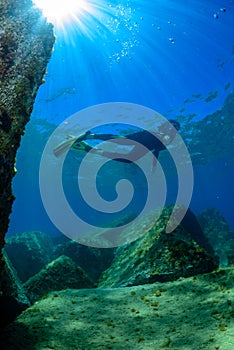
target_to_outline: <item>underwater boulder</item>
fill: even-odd
[[[103,289],[99,288],[78,290],[72,289],[51,293],[35,303],[23,313],[0,334],[0,350],[127,350],[216,350],[233,350],[234,316],[233,302],[234,298],[234,266],[209,273],[172,282],[150,284],[126,288],[113,288]]]
[[[172,233],[166,233],[165,228],[171,213],[171,208],[165,208],[161,216],[149,230],[141,237],[132,243],[122,246],[117,249],[115,258],[110,268],[105,271],[101,277],[98,287],[114,287],[131,286],[156,282],[156,281],[163,282],[175,280],[181,277],[187,277],[212,271],[217,267],[214,257],[209,253],[197,241],[197,239],[203,241],[200,230],[198,237],[196,232],[188,233],[189,223],[191,221],[191,232],[195,217],[189,211],[189,218],[186,222],[186,230],[181,223]]]
[[[66,289],[74,289],[93,288],[94,285],[89,278],[82,268],[76,265],[71,259],[66,256],[61,256],[48,264],[39,272],[34,276],[29,279],[24,285],[25,290],[30,300],[34,302],[43,296],[52,291],[58,291]]]
[[[225,263],[222,264],[222,259],[220,259],[220,267],[224,267],[228,265],[234,264],[234,237],[225,242],[224,246],[224,250],[225,254],[227,257],[227,264],[224,260]],[[234,235],[234,234],[232,235],[233,237]],[[222,250],[221,251],[222,253]]]
[[[218,210],[214,208],[209,208],[198,215],[198,220],[206,237],[213,249],[216,255],[219,259],[219,267],[225,267],[230,264],[234,263],[234,234],[231,230],[228,223]]]
[[[57,257],[61,255],[65,255],[72,259],[74,262],[84,270],[92,281],[97,282],[101,275],[111,264],[113,260],[114,256],[114,249],[104,249],[85,246],[80,244],[75,241],[71,240],[65,240],[65,242],[57,245],[55,249],[55,256]]]
[[[5,250],[7,253],[12,264],[16,270],[19,277],[22,282],[24,282],[41,270],[41,268],[49,262],[53,260],[53,243],[50,237],[43,232],[35,231],[29,232],[24,232],[8,238],[5,246]]]
[[[28,307],[30,306],[30,302],[26,295],[20,280],[19,279],[16,272],[11,263],[5,251],[3,255],[4,257],[4,267],[2,273],[2,292],[0,296],[0,329],[5,326],[13,320],[17,316]]]

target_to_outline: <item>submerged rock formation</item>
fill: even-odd
[[[214,252],[218,256],[219,260],[219,267],[225,267],[229,265],[234,263],[234,234],[231,230],[228,223],[218,210],[214,208],[209,208],[202,212],[198,217],[198,219],[205,235],[213,248]]]
[[[14,320],[14,318],[18,315],[28,307],[30,306],[30,302],[24,291],[23,286],[18,278],[17,273],[13,267],[6,253],[4,253],[4,258],[5,264],[2,273],[2,291],[3,295],[0,299],[0,329],[9,323]]]
[[[85,271],[91,280],[95,283],[98,281],[101,275],[111,264],[113,260],[114,256],[114,249],[106,249],[90,247],[82,245],[72,240],[66,240],[66,242],[62,244],[57,245],[55,248],[55,257],[58,257],[62,255],[65,255],[72,259],[75,263]]]
[[[70,288],[73,289],[94,288],[94,285],[89,278],[83,269],[76,265],[73,260],[66,256],[61,256],[47,265],[39,272],[39,273],[29,279],[24,285],[25,290],[28,296],[32,302],[34,302],[43,296],[53,291],[58,291]]]
[[[48,24],[42,16],[40,11],[33,6],[32,0],[0,0],[0,255],[0,274],[3,266],[3,256],[1,252],[4,245],[4,237],[7,232],[12,205],[14,198],[11,185],[12,179],[15,173],[14,163],[15,164],[16,151],[19,147],[25,126],[29,119],[38,88],[42,83],[48,61],[51,55],[54,42],[54,37],[52,25]]]
[[[54,248],[52,239],[49,236],[42,232],[36,231],[31,231],[29,232],[24,232],[20,234],[8,238],[4,248],[5,252],[6,251],[13,266],[16,269],[18,276],[22,282],[25,282],[31,277],[40,271],[41,268],[48,263],[54,259],[53,250]]]
[[[156,282],[157,281],[161,282],[172,281],[182,277],[188,277],[214,270],[217,266],[212,253],[207,251],[209,246],[197,221],[195,215],[189,210],[179,226],[170,234],[165,233],[166,224],[170,216],[171,208],[165,208],[161,216],[149,230],[140,238],[132,243],[118,248],[116,252],[116,256],[111,266],[103,274],[100,280],[99,287],[118,287],[131,286]]]
[[[62,255],[64,255],[72,259],[76,265],[82,268],[93,282],[96,283],[104,270],[105,271],[110,265],[114,257],[114,249],[107,249],[95,248],[82,245],[75,241],[69,239],[62,235],[52,237],[40,231],[29,231],[20,233],[8,238],[4,247],[4,250],[7,254],[21,281],[24,283],[31,277],[38,273],[45,265]]]
[[[6,350],[98,350],[124,350],[128,349],[135,350],[173,350],[199,350],[233,350],[234,321],[233,321],[234,311],[233,307],[234,293],[233,281],[234,277],[234,266],[211,273],[164,283],[156,283],[148,285],[125,288],[92,289],[74,290],[68,289],[64,291],[49,294],[30,307],[22,314],[0,334],[0,350]]]

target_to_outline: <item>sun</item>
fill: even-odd
[[[44,16],[51,22],[55,25],[61,25],[65,22],[69,22],[73,19],[77,19],[78,16],[83,12],[87,12],[89,9],[89,5],[87,1],[83,0],[33,0],[36,6],[42,10]]]
[[[72,33],[74,34],[84,35],[93,41],[97,34],[98,36],[98,28],[102,28],[104,30],[109,30],[109,23],[113,22],[115,8],[104,0],[33,0],[35,6],[41,9],[43,16],[47,18],[48,22],[53,24],[56,35],[64,35],[67,41],[72,40]]]

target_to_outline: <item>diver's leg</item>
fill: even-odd
[[[89,130],[84,133],[80,135],[76,138],[76,142],[78,143],[85,140],[89,139],[89,136],[92,135],[90,130]]]
[[[72,148],[78,151],[84,152],[88,152],[94,148],[88,144],[84,141],[80,141],[82,142],[77,142],[73,143]]]
[[[122,138],[123,136],[118,135],[114,134],[98,134],[92,133],[92,132],[88,130],[88,131],[84,133],[77,137],[76,142],[80,142],[86,140],[101,140],[106,141],[112,139],[118,138]]]
[[[107,141],[111,139],[122,138],[122,136],[114,134],[96,134],[90,133],[87,137],[86,139],[93,139],[98,140]]]

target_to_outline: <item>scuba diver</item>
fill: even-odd
[[[172,142],[180,128],[180,123],[175,120],[169,120],[159,126],[157,130],[151,131],[142,130],[125,135],[109,134],[99,134],[93,133],[90,130],[77,137],[73,136],[69,136],[68,139],[63,142],[54,149],[54,153],[56,157],[60,157],[63,154],[70,148],[74,149],[78,151],[88,152],[91,150],[95,153],[113,160],[125,163],[131,163],[141,158],[148,152],[152,152],[154,156],[153,165],[154,166],[152,170],[155,169],[157,160],[159,155],[159,152],[165,150],[167,146]],[[181,224],[197,243],[211,255],[215,256],[213,248],[204,234],[198,222],[196,217],[189,208],[181,222]],[[105,151],[97,147],[93,147],[86,143],[85,140],[98,140],[114,142],[124,146],[134,146],[127,155],[129,159],[126,159],[126,153],[114,152]],[[139,144],[145,147],[139,147],[136,142]]]
[[[54,149],[54,153],[56,157],[60,157],[64,153],[70,148],[80,151],[88,152],[91,150],[95,153],[100,155],[120,162],[131,163],[144,156],[147,152],[151,151],[155,157],[155,165],[160,151],[165,150],[167,145],[171,143],[176,135],[177,131],[181,128],[179,122],[175,120],[169,120],[158,127],[158,129],[154,131],[141,130],[127,135],[105,134],[96,134],[91,132],[90,130],[77,137],[73,136],[69,136],[67,140],[63,142]],[[86,143],[85,140],[97,140],[117,142],[118,139],[118,145],[129,146],[134,146],[127,155],[129,159],[126,159],[126,153],[112,152],[105,151],[97,147],[93,147]],[[145,147],[139,147],[136,142],[141,145]]]

